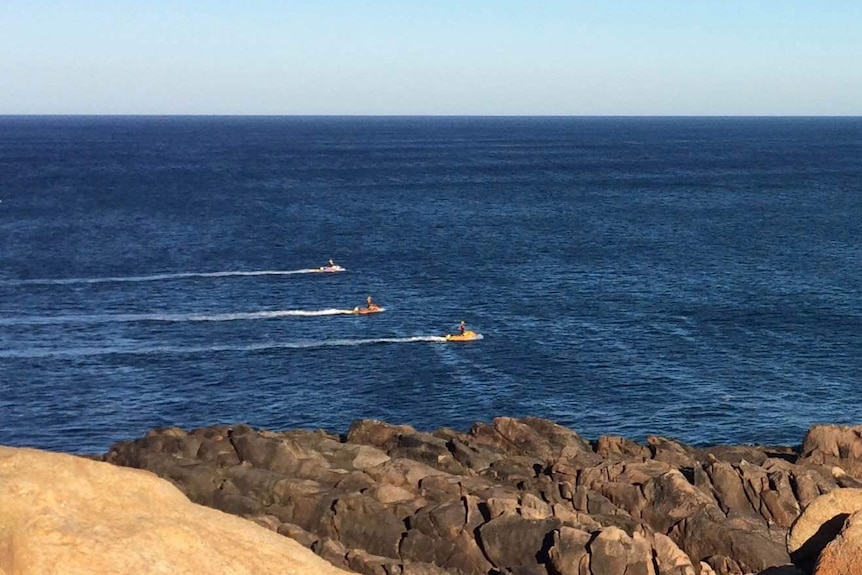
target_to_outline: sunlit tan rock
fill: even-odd
[[[836,489],[813,500],[803,511],[791,528],[787,537],[787,548],[794,563],[809,571],[826,545],[836,537],[843,527],[847,517],[862,509],[862,489],[842,488]]]
[[[862,512],[856,512],[848,517],[841,532],[832,541],[827,544],[819,556],[814,575],[857,575],[862,573]]]
[[[224,575],[334,575],[343,573],[294,541],[243,519],[192,503],[173,485],[146,471],[124,468],[69,455],[16,448],[0,447],[0,575],[168,574],[177,575],[219,574]]]

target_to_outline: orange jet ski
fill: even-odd
[[[383,312],[385,308],[373,303],[365,307],[356,307],[352,310],[354,314],[365,315]]]
[[[477,333],[471,330],[466,330],[462,333],[452,334],[448,334],[444,336],[446,341],[470,341],[480,339],[482,338],[481,334],[477,334]]]

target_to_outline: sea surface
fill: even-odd
[[[342,434],[356,418],[374,418],[429,431],[446,425],[460,430],[498,416],[540,416],[570,427],[588,439],[614,433],[640,441],[652,433],[699,445],[722,443],[798,444],[814,423],[861,424],[862,415],[862,118],[79,117],[0,117],[0,444],[93,454],[159,426],[196,427],[244,422],[267,429],[320,428]],[[484,338],[467,344],[440,341],[463,320]],[[349,314],[370,296],[386,310],[370,317]],[[331,258],[347,270],[341,273],[314,272]]]

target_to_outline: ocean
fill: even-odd
[[[462,430],[501,415],[547,417],[591,439],[610,433],[639,441],[654,433],[697,445],[744,443],[797,445],[813,423],[862,424],[862,118],[234,117],[4,117],[0,127],[0,444],[99,454],[116,441],[139,437],[152,427],[245,423],[267,429],[321,428],[342,434],[356,418],[375,418],[428,431],[445,426]],[[462,321],[484,337],[472,342],[441,342]],[[372,316],[350,314],[370,296],[386,309]],[[346,272],[316,273],[331,258]]]

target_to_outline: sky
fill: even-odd
[[[464,115],[862,115],[862,2],[855,0],[363,0],[1,0],[0,5],[0,114]]]

